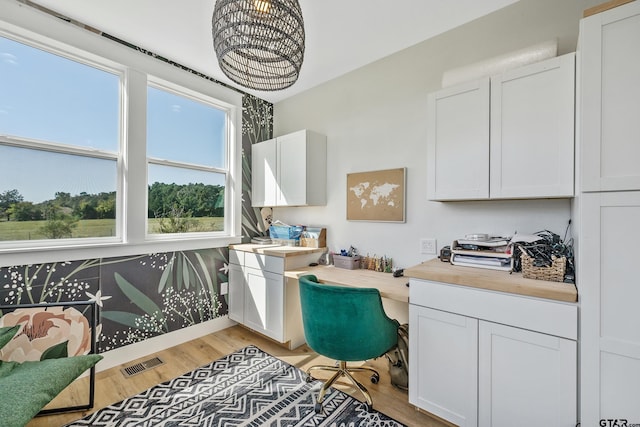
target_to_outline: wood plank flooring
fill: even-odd
[[[140,362],[157,355],[166,363],[126,379],[119,369],[125,365],[97,373],[94,411],[127,398],[160,383],[181,375],[250,344],[255,345],[264,351],[289,363],[303,370],[314,364],[332,364],[333,361],[318,355],[304,345],[294,350],[290,350],[241,326],[234,326],[146,357],[130,363]],[[374,403],[374,408],[411,427],[443,427],[452,425],[420,411],[409,404],[407,393],[397,389],[390,384],[387,361],[384,357],[366,363],[379,371],[381,377],[379,384],[373,384],[365,377],[361,379],[371,393]],[[58,406],[85,404],[88,378],[84,377],[77,381],[52,403]],[[58,427],[87,415],[93,411],[87,411],[37,417],[29,423],[26,427]],[[341,382],[335,387],[361,400],[361,396],[348,382]]]

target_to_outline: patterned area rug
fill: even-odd
[[[345,427],[358,426],[380,426],[399,427],[404,425],[377,411],[368,412],[365,404],[339,390],[332,389],[323,402],[324,414],[316,414],[313,409],[318,388],[322,385],[319,381],[305,382],[305,372],[266,353],[254,346],[249,346],[182,376],[154,387],[144,392],[98,411],[81,420],[68,424],[69,427],[88,426],[128,427],[133,426],[195,426],[328,426]]]

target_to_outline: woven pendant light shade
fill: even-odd
[[[304,57],[305,34],[302,13],[298,0],[217,0],[212,17],[212,28],[214,49],[220,66],[225,75],[235,82],[247,88],[265,91],[274,91],[284,89],[292,85],[297,81]]]

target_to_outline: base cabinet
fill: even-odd
[[[478,426],[504,427],[516,425],[523,427],[556,426],[574,426],[576,418],[577,345],[575,341],[489,322],[480,321],[479,325],[478,370]]]
[[[244,322],[246,326],[280,342],[284,342],[284,312],[283,308],[284,300],[284,295],[283,274],[278,274],[253,268],[245,267],[245,273]]]
[[[413,404],[427,411],[462,427],[477,425],[477,401],[478,323],[477,319],[414,305],[409,306],[411,335],[409,360],[416,361],[409,364],[410,378],[409,400]]]
[[[296,280],[287,280],[284,276],[285,269],[301,267],[317,260],[318,254],[301,255],[289,258],[285,257],[270,256],[234,250],[230,250],[228,307],[230,319],[235,321],[257,332],[281,343],[288,343],[290,348],[297,347],[305,342],[301,318],[298,284]]]
[[[556,302],[415,279],[410,280],[410,323],[411,327],[409,379],[409,401],[414,405],[460,426],[500,427],[505,426],[553,426],[574,427],[577,422],[577,305]],[[548,322],[549,315],[565,325],[555,330],[552,322]]]

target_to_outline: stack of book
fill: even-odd
[[[506,271],[513,270],[513,258],[511,248],[509,245],[510,238],[502,237],[489,237],[485,239],[464,239],[454,240],[452,245],[450,262],[454,265],[458,265]]]

